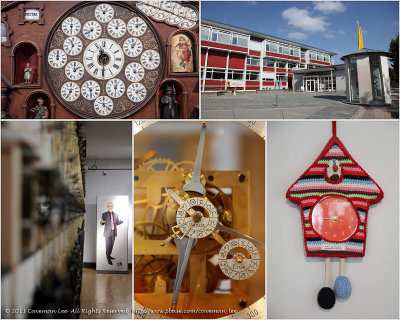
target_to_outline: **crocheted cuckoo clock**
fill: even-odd
[[[305,251],[308,257],[326,257],[325,287],[320,290],[318,297],[318,303],[322,308],[329,309],[335,304],[335,295],[342,299],[349,298],[351,291],[350,281],[343,275],[344,257],[364,257],[366,245],[368,211],[371,204],[378,203],[383,197],[383,191],[377,184],[358,164],[349,153],[336,135],[336,122],[332,122],[333,135],[313,164],[305,171],[287,191],[286,196],[290,201],[300,206],[301,211]],[[340,270],[340,276],[336,279],[334,287],[335,291],[328,287],[328,280],[330,257],[341,257]]]

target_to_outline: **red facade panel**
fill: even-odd
[[[206,91],[219,90],[225,90],[225,80],[206,80],[205,83],[205,89]]]
[[[230,53],[229,62],[229,68],[232,69],[240,69],[244,70],[245,66],[246,55],[238,54],[234,53]]]
[[[280,54],[276,53],[269,52],[265,52],[266,57],[267,56],[274,57],[285,58],[283,59],[294,60],[299,61],[300,59],[299,57],[295,57],[287,55]]]
[[[285,73],[286,71],[286,69],[280,68],[276,68],[276,72],[281,72]]]
[[[247,70],[256,71],[260,71],[260,67],[258,66],[254,66],[248,65],[247,68]]]
[[[326,62],[314,60],[310,60],[310,63],[319,64],[328,66],[331,64],[328,62]]]
[[[249,53],[251,55],[257,56],[261,56],[261,52],[252,50],[250,50]]]
[[[246,81],[246,90],[256,90],[260,89],[260,85],[259,81]]]
[[[227,52],[209,50],[207,67],[211,67],[226,68],[227,56]]]
[[[246,48],[229,45],[222,44],[208,41],[201,41],[201,46],[211,47],[223,49],[230,50],[234,50],[247,53],[248,51],[248,49]]]
[[[274,68],[272,67],[263,67],[263,71],[265,71],[274,72]]]
[[[303,59],[301,59],[301,63],[305,63],[305,60]]]
[[[263,85],[266,86],[274,86],[274,82],[272,81],[263,81]]]

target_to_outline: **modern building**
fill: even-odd
[[[240,90],[277,89],[291,89],[309,91],[329,91],[336,90],[336,79],[328,69],[324,70],[323,75],[305,73],[297,78],[302,84],[294,87],[293,70],[306,70],[320,68],[331,68],[333,64],[333,57],[335,53],[285,39],[206,19],[201,19],[201,91],[216,91],[236,88]],[[343,79],[343,89],[345,83]]]

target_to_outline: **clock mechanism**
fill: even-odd
[[[95,2],[88,3],[83,2],[73,7],[57,21],[50,32],[45,49],[45,70],[49,85],[55,95],[62,104],[72,112],[81,117],[88,118],[122,118],[133,114],[145,106],[153,96],[161,80],[164,66],[164,53],[161,39],[151,21],[137,8],[126,3],[112,2],[107,3]]]
[[[199,123],[200,135],[194,165],[191,161],[176,162],[163,158],[155,158],[154,152],[135,160],[135,223],[134,260],[135,282],[135,312],[142,317],[154,318],[154,313],[143,314],[148,310],[156,310],[165,317],[178,318],[264,318],[265,295],[254,297],[250,292],[250,281],[255,280],[265,282],[265,276],[260,270],[260,265],[264,265],[264,243],[249,234],[250,190],[250,170],[234,171],[202,171],[202,162],[207,126]],[[201,309],[201,313],[190,311]],[[135,145],[140,138],[135,137]]]

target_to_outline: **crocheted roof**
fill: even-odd
[[[311,166],[307,169],[287,191],[286,196],[289,200],[301,206],[304,205],[304,200],[312,198],[317,198],[329,194],[334,194],[344,196],[350,200],[354,200],[358,199],[362,200],[370,205],[379,202],[383,197],[383,191],[377,184],[353,158],[346,149],[343,144],[334,132],[334,136],[329,141],[321,153]],[[335,159],[339,161],[342,167],[343,174],[341,179],[335,183],[328,180],[325,174],[328,162],[332,159]]]

